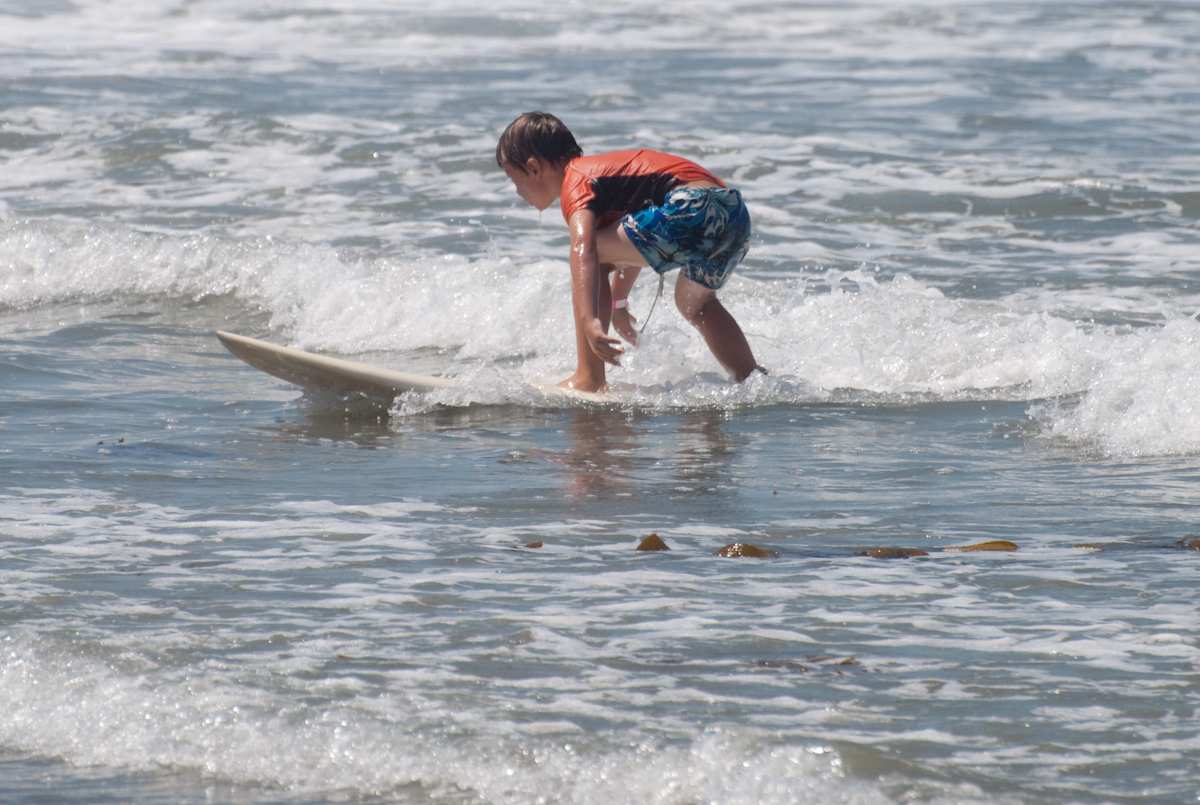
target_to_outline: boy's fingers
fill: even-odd
[[[591,344],[593,351],[604,360],[615,365],[617,364],[617,357],[624,353],[619,347],[619,341],[609,336],[603,336],[595,341]]]
[[[638,320],[634,315],[626,310],[624,319],[614,318],[614,323],[618,331],[625,340],[632,345],[637,345],[638,337],[637,331],[635,326]]]

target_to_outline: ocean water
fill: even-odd
[[[610,4],[380,0],[0,0],[0,797],[4,802],[789,803],[1175,803],[1200,801],[1200,552],[1187,547],[1200,531],[1200,7],[1192,2],[919,2]],[[493,161],[495,138],[519,111],[555,111],[591,152],[642,144],[691,156],[743,189],[756,225],[750,256],[722,293],[771,375],[733,386],[669,303],[659,304],[638,347],[611,376],[626,389],[612,405],[554,405],[528,385],[565,378],[573,364],[565,226],[521,203]],[[305,394],[228,356],[214,329],[462,380],[454,389],[402,398],[388,411]],[[768,560],[714,555],[738,541],[775,552]],[[645,276],[631,299],[644,320],[656,286]],[[1012,541],[1017,551],[947,551],[992,540]],[[920,549],[906,559],[867,554],[874,547]],[[634,550],[653,531],[671,551]]]

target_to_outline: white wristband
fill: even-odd
[[[621,299],[614,299],[612,306],[614,310],[620,309],[624,309],[628,307],[628,298],[623,298]]]

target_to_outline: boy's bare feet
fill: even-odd
[[[603,380],[598,380],[591,376],[577,371],[572,375],[558,384],[560,388],[594,393],[607,391],[607,383]]]

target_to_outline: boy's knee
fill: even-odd
[[[695,327],[701,327],[707,312],[712,304],[716,301],[714,296],[707,299],[700,300],[676,298],[676,304],[677,308],[683,317]]]
[[[714,292],[681,276],[676,285],[675,301],[678,310],[688,321],[698,326],[702,320],[705,312],[717,300]]]
[[[691,321],[695,313],[693,305],[689,304],[687,300],[676,294],[674,301],[677,309],[686,320]]]

